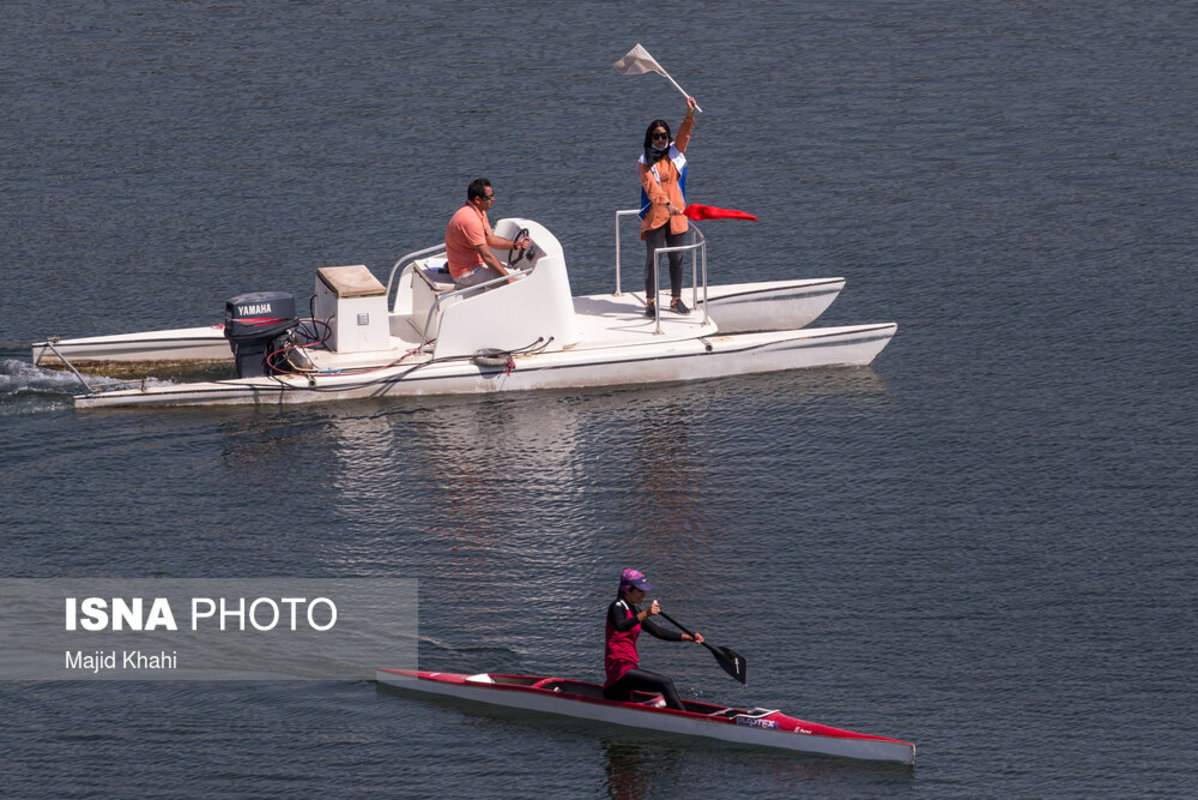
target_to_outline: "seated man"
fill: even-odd
[[[445,238],[448,268],[455,285],[458,289],[473,286],[505,276],[509,273],[490,249],[524,249],[530,245],[529,237],[523,237],[517,242],[493,234],[485,212],[494,204],[494,192],[488,179],[478,178],[470,183],[467,190],[467,201],[452,217],[447,227]]]

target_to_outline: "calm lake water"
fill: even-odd
[[[667,611],[748,657],[749,686],[732,682],[701,648],[642,642],[642,663],[675,676],[684,696],[779,708],[800,717],[918,743],[914,769],[807,757],[409,698],[363,682],[0,683],[4,796],[27,798],[139,797],[666,798],[772,796],[847,798],[1177,797],[1198,795],[1193,759],[1196,704],[1195,400],[1198,8],[1174,2],[425,3],[36,3],[0,3],[0,241],[4,313],[0,315],[1,577],[379,577],[420,579],[420,664],[425,669],[601,676],[602,616],[624,566],[648,572]],[[28,344],[49,335],[80,336],[218,322],[229,296],[280,289],[307,300],[316,267],[363,262],[383,278],[398,255],[436,243],[471,178],[489,175],[499,195],[493,215],[536,218],[563,241],[576,294],[609,290],[613,280],[612,212],[637,203],[633,163],[649,119],[681,120],[684,100],[661,76],[620,77],[610,65],[639,40],[703,106],[691,145],[690,200],[757,213],[760,223],[708,222],[713,282],[844,275],[848,288],[817,325],[897,321],[900,333],[870,369],[820,370],[648,388],[262,409],[74,413],[74,378],[30,367]],[[629,234],[624,281],[636,284],[640,251]]]

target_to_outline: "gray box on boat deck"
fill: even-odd
[[[324,322],[330,327],[327,345],[331,351],[346,353],[385,350],[389,347],[390,330],[388,317],[386,289],[364,265],[318,268],[315,290],[314,313],[317,320]]]

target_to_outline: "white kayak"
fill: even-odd
[[[492,674],[471,675],[379,668],[375,679],[381,684],[408,691],[435,694],[483,704],[536,711],[676,734],[698,736],[740,744],[764,746],[830,756],[914,764],[915,744],[900,740],[858,733],[790,717],[777,710],[759,708],[743,709],[684,700],[685,711],[661,707],[660,695],[642,695],[629,702],[606,700],[599,685],[580,681],[551,677]]]

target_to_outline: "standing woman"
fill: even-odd
[[[682,634],[659,627],[649,619],[659,613],[659,603],[653,600],[644,611],[638,607],[652,587],[640,571],[632,569],[623,571],[616,600],[610,605],[607,613],[605,645],[605,660],[606,680],[603,687],[604,697],[610,700],[629,701],[634,692],[660,693],[670,709],[685,710],[670,678],[647,670],[640,669],[637,647],[637,639],[642,628],[657,638],[669,641],[691,641],[702,644],[703,638],[700,633]]]
[[[684,211],[687,162],[685,154],[693,127],[696,104],[694,97],[687,96],[688,110],[675,139],[671,137],[669,123],[659,119],[652,122],[646,131],[642,154],[637,165],[642,191],[640,215],[642,219],[641,238],[646,242],[647,250],[645,274],[646,298],[646,316],[655,317],[657,300],[654,251],[658,248],[682,245],[689,226]],[[669,307],[678,314],[689,314],[689,309],[681,300],[682,268],[682,252],[670,252],[668,256],[672,299]]]

